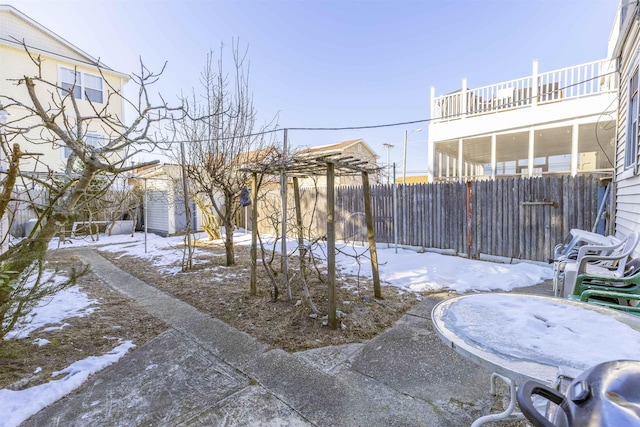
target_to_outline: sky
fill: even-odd
[[[568,348],[563,354],[562,363],[571,365],[579,363],[566,358],[577,357],[584,363],[582,352],[577,350],[586,335],[592,342],[588,361],[593,363],[627,357],[630,352],[640,351],[640,334],[602,316],[594,319],[592,314],[584,310],[570,310],[566,307],[550,310],[548,306],[543,307],[532,304],[525,309],[521,306],[501,302],[499,294],[492,294],[490,299],[480,299],[470,307],[460,306],[449,321],[460,321],[466,316],[475,316],[480,319],[490,317],[505,324],[502,328],[512,330],[531,323],[539,325],[538,330],[526,339],[518,339],[519,347],[533,345],[541,355],[547,351],[554,354],[560,342]],[[548,264],[525,262],[514,264],[501,264],[427,252],[423,253],[391,247],[382,243],[378,248],[381,280],[384,286],[396,287],[400,291],[449,290],[468,294],[480,291],[510,291],[517,287],[532,286],[552,277],[552,268]],[[18,391],[0,389],[0,427],[13,427],[46,406],[77,388],[92,374],[115,362],[136,346],[135,342],[119,340],[114,336],[114,349],[107,354],[81,360],[54,374],[48,383]],[[98,251],[122,252],[122,256],[134,256],[148,260],[150,267],[160,269],[167,274],[178,274],[181,268],[170,265],[181,262],[183,254],[180,246],[184,237],[163,238],[153,234],[136,233],[134,237],[128,235],[100,236],[99,240],[73,238],[72,247],[95,245]],[[48,345],[46,341],[38,337],[39,328],[46,324],[50,328],[65,327],[65,319],[77,316],[87,316],[100,304],[74,286],[43,302],[26,321],[17,327],[9,339],[29,339],[36,345]],[[346,255],[365,252],[364,246],[343,246],[336,256],[336,264],[338,271],[371,277],[370,263],[359,264],[355,259]],[[488,322],[477,321],[470,330],[460,326],[459,334],[476,340],[475,334],[489,334],[480,327]],[[250,245],[251,235],[241,230],[235,233],[234,240],[239,245]],[[507,348],[511,351],[516,342],[505,342],[503,336],[496,336],[494,347]],[[314,249],[319,260],[326,252],[326,242],[320,242]],[[622,344],[618,346],[602,345],[600,340],[613,340]],[[55,239],[50,242],[50,249],[55,250],[59,242]],[[196,234],[203,244],[210,242],[205,236]],[[275,242],[264,236],[267,249]],[[225,269],[220,269],[220,279],[224,281]]]
[[[279,128],[312,127],[353,127],[411,122],[429,119],[430,87],[435,86],[436,96],[460,89],[462,77],[468,78],[469,88],[488,85],[531,75],[533,60],[540,59],[540,73],[606,58],[608,40],[618,4],[616,0],[239,0],[91,0],[74,1],[53,0],[0,0],[13,6],[73,44],[118,71],[131,73],[139,69],[140,58],[152,70],[160,70],[166,61],[167,67],[156,89],[167,101],[176,102],[178,95],[199,88],[199,78],[209,52],[213,50],[217,57],[222,42],[229,53],[233,39],[249,50],[250,84],[260,123],[266,123],[276,117]],[[427,122],[366,130],[316,131],[291,131],[288,135],[290,147],[321,145],[362,137],[378,153],[380,164],[396,163],[399,177],[403,166],[403,142],[405,130],[409,133],[407,148],[407,175],[426,173]],[[283,132],[277,132],[278,143],[282,143]]]

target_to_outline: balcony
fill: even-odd
[[[503,176],[537,176],[550,173],[559,174],[598,173],[609,174],[613,168],[615,125],[618,86],[616,61],[601,60],[543,73],[538,73],[538,61],[534,61],[532,74],[526,77],[477,88],[467,88],[467,79],[463,79],[460,91],[435,97],[435,87],[431,88],[431,121],[429,127],[429,179],[437,181],[492,179]]]
[[[463,85],[462,89],[450,94],[433,97],[436,89],[432,88],[432,100],[431,119],[436,122],[454,120],[466,117],[488,114],[570,100],[608,93],[615,93],[618,88],[617,84],[615,62],[610,60],[601,60],[544,73],[537,73],[538,61],[534,61],[533,74],[527,77],[473,89],[466,88],[466,79],[463,79]]]

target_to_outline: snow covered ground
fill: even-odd
[[[430,253],[419,253],[408,250],[389,248],[385,245],[379,245],[378,252],[381,279],[384,284],[410,291],[434,290],[446,288],[461,293],[477,291],[500,290],[509,291],[516,287],[525,287],[534,285],[552,277],[552,270],[549,266],[530,263],[501,264]],[[0,427],[14,426],[78,387],[92,374],[120,359],[134,344],[127,341],[119,344],[111,352],[100,357],[90,357],[75,363],[63,370],[55,373],[49,383],[19,391],[0,389]],[[133,238],[129,235],[103,236],[96,242],[89,239],[75,239],[70,243],[59,244],[57,240],[51,241],[50,248],[92,245],[104,251],[124,252],[129,255],[147,259],[158,268],[163,268],[182,258],[182,250],[178,247],[184,239],[180,237],[164,238],[151,234],[136,233]],[[32,339],[35,345],[47,345],[32,334],[35,330],[44,325],[51,327],[63,327],[65,319],[89,314],[96,302],[90,299],[76,287],[72,287],[48,300],[32,313],[28,323],[19,326],[10,339]],[[371,276],[370,260],[347,255],[365,252],[364,248],[356,246],[340,246],[340,253],[336,258],[336,266],[342,272]],[[235,237],[237,244],[250,245],[250,234],[239,232]],[[326,250],[322,243],[312,248],[323,258]],[[291,250],[296,247],[292,241]],[[168,269],[166,273],[176,273]]]

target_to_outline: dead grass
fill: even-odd
[[[328,308],[326,272],[311,272],[308,277],[308,284],[313,302],[321,313],[315,318],[304,298],[297,265],[291,265],[291,283],[292,299],[288,300],[285,286],[279,286],[279,298],[273,302],[273,288],[261,263],[258,270],[258,296],[249,296],[249,251],[243,247],[236,248],[237,265],[230,267],[225,266],[224,250],[223,246],[207,245],[197,249],[194,269],[184,272],[168,273],[139,258],[104,252],[100,253],[119,267],[149,284],[168,293],[272,346],[293,352],[320,347],[365,341],[374,337],[395,323],[419,298],[413,294],[400,292],[394,287],[383,287],[383,300],[374,299],[371,280],[341,275],[337,279],[336,307],[344,316],[337,331],[322,325]],[[76,361],[92,355],[102,355],[117,346],[117,339],[130,340],[139,346],[152,339],[167,328],[165,324],[149,315],[133,302],[113,290],[94,275],[90,273],[78,280],[78,284],[92,298],[99,300],[98,309],[87,317],[67,319],[64,329],[45,332],[37,331],[31,335],[50,340],[49,344],[40,347],[32,343],[32,338],[0,342],[0,388],[22,389],[48,381],[52,372],[63,369]],[[64,269],[79,265],[80,259],[70,258],[63,249],[51,253],[50,262]]]
[[[118,266],[144,281],[186,302],[204,312],[250,334],[261,341],[291,352],[326,346],[365,341],[375,336],[395,323],[418,299],[415,294],[399,292],[397,288],[383,287],[383,300],[378,300],[373,297],[372,283],[369,279],[346,276],[339,277],[336,295],[336,308],[346,316],[340,320],[340,328],[334,331],[323,325],[323,316],[327,314],[328,300],[328,288],[324,271],[319,275],[313,270],[308,275],[308,285],[312,301],[321,313],[316,319],[305,300],[297,265],[290,265],[290,281],[292,300],[288,300],[285,285],[279,285],[279,298],[273,302],[273,287],[260,261],[258,267],[258,296],[249,296],[250,266],[248,248],[236,247],[237,265],[226,268],[223,247],[208,245],[197,249],[193,270],[170,275],[164,274],[156,268],[140,268],[140,261],[133,257],[120,257],[116,254],[102,254]],[[280,265],[277,258],[272,265]],[[291,264],[298,262],[292,257]]]
[[[38,330],[29,337],[22,339],[0,340],[0,388],[22,389],[50,381],[52,372],[64,369],[72,363],[90,356],[105,354],[118,345],[118,340],[130,340],[139,346],[151,339],[167,328],[165,324],[148,314],[125,297],[107,286],[94,274],[90,273],[78,279],[77,284],[93,299],[98,300],[99,304],[93,313],[85,317],[70,318],[65,320],[66,325],[62,328],[48,331]],[[51,267],[56,266],[62,270],[81,267],[80,259],[70,257],[63,251],[58,251],[51,254],[49,261]],[[35,337],[49,340],[48,344],[41,346],[32,343]]]

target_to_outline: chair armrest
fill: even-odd
[[[630,256],[632,251],[630,250],[622,253],[617,254],[613,255],[587,255],[578,258],[579,262],[577,272],[578,270],[578,274],[584,273],[586,270],[586,265],[591,261],[615,261],[623,259]]]
[[[574,296],[578,296],[587,289],[589,289],[593,286],[610,286],[611,283],[627,284],[631,285],[632,284],[640,285],[640,272],[634,275],[615,278],[590,274],[579,274],[576,279],[574,290]],[[585,284],[584,281],[597,281],[607,283],[602,285],[596,284]]]
[[[635,300],[640,300],[640,294],[614,291],[594,289],[589,289],[582,292],[580,296],[580,300],[584,302],[588,301],[589,297],[594,296],[600,296],[614,298],[618,299]],[[637,308],[640,309],[640,307]]]
[[[598,252],[600,253],[604,251],[611,251],[616,249],[622,246],[626,242],[623,240],[619,242],[611,245],[584,245],[580,247],[578,254],[578,259],[586,255],[590,252]]]
[[[597,296],[615,299],[636,300],[640,301],[640,294],[633,294],[622,292],[607,291],[591,289],[582,293],[580,297],[580,301],[599,305],[636,315],[640,315],[640,306],[629,306],[617,304],[616,302],[612,302],[601,300],[594,300],[590,301],[590,297]]]

